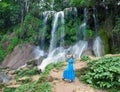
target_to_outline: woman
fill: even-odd
[[[68,59],[68,65],[66,69],[64,70],[63,75],[63,80],[65,80],[65,79],[69,81],[70,82],[72,82],[75,78],[75,76],[73,64],[74,60],[72,55],[70,55]]]

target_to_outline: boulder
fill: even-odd
[[[92,49],[89,49],[85,50],[82,54],[82,56],[86,55],[89,56],[93,56],[94,55]]]
[[[8,54],[5,58],[3,62],[1,63],[1,67],[0,68],[7,68],[7,67],[11,69],[17,69],[21,66],[25,65],[27,62],[28,61],[34,58],[33,54],[32,53],[33,48],[34,46],[30,44],[24,44],[20,45],[17,45],[12,52],[13,53]]]

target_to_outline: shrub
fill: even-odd
[[[120,57],[116,57],[118,56],[114,57],[107,56],[102,58],[101,59],[92,61],[88,63],[88,69],[89,69],[87,73],[86,74],[81,76],[81,79],[87,83],[91,84],[96,87],[104,88],[108,88],[119,87],[120,85]]]
[[[82,61],[86,61],[91,59],[86,55],[83,56],[79,59]]]

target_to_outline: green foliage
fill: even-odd
[[[2,48],[2,44],[0,44],[0,62],[2,62],[2,61],[6,55],[6,51]]]
[[[34,92],[51,92],[51,86],[47,83],[49,82],[44,82],[42,83],[37,85],[36,88],[37,90]]]
[[[16,79],[17,77],[17,79],[25,76],[31,76],[37,74],[36,69],[37,68],[31,68],[29,69],[23,70],[19,70],[15,72],[17,75]]]
[[[26,91],[31,92],[37,92],[35,91],[36,89],[35,88],[36,82],[31,82],[33,83],[25,84],[24,84],[17,88],[14,92],[28,92]]]
[[[7,50],[8,48],[8,52],[11,52],[16,45],[18,44],[18,37],[14,36],[16,37],[12,37],[9,42],[9,43]]]
[[[119,87],[120,85],[120,76],[119,78],[120,74],[120,57],[116,57],[118,56],[114,57],[107,56],[102,58],[101,59],[92,61],[88,63],[88,69],[89,69],[87,73],[85,75],[81,76],[81,79],[87,83],[92,84],[94,86],[102,88],[110,88]]]
[[[86,67],[84,68],[83,68],[79,70],[75,71],[76,78],[77,76],[78,78],[82,75],[84,75],[88,72],[88,68]]]
[[[51,86],[46,82],[42,83],[32,82],[31,83],[23,84],[19,87],[15,89],[6,88],[5,87],[4,92],[51,92]]]
[[[49,72],[49,71],[54,68],[58,69],[58,70],[63,66],[64,66],[63,62],[60,62],[56,63],[52,63],[48,65],[45,69],[45,71],[40,75],[45,76],[50,73]]]
[[[20,36],[22,40],[23,38],[25,43],[25,41],[28,42],[34,43],[35,38],[34,40],[35,35],[38,36],[36,35],[37,29],[38,31],[41,24],[41,20],[37,18],[30,14],[29,14],[25,16],[25,19],[23,24],[23,28],[21,28],[21,31]],[[18,32],[19,32],[19,31],[18,30]]]
[[[76,43],[77,38],[76,34],[79,34],[77,33],[76,33],[78,29],[78,31],[79,31],[78,27],[79,29],[78,25],[80,25],[80,22],[79,21],[75,21],[74,17],[73,19],[68,19],[70,18],[66,19],[67,20],[65,24],[65,35],[66,33],[65,37],[66,41],[65,39],[65,45],[70,45],[74,43],[75,41]]]
[[[12,51],[14,47],[18,44],[18,37],[16,36],[11,37],[13,38],[8,38],[8,36],[6,35],[4,35],[0,43],[0,61],[2,61],[6,55]],[[5,50],[2,45],[2,43],[3,45],[5,41],[8,41],[8,47],[7,45]]]
[[[86,7],[90,6],[94,6],[94,0],[70,0],[70,3],[75,6],[88,6]]]
[[[14,4],[14,1],[11,0],[10,2],[8,1],[3,0],[3,1],[0,2],[0,28],[3,29],[13,25],[20,22],[20,17],[19,19],[20,11],[20,7],[18,3]]]
[[[84,40],[88,40],[88,39],[96,37],[95,36],[95,32],[90,29],[88,29],[83,32]]]
[[[4,92],[14,92],[15,90],[16,89],[6,88],[5,87]]]
[[[113,30],[112,31],[113,33],[117,33],[120,32],[120,18],[116,18],[116,24]]]
[[[87,61],[91,59],[86,55],[83,56],[79,59],[82,61]]]

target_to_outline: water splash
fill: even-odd
[[[69,49],[70,53],[70,54],[74,55],[75,58],[80,58],[82,54],[88,47],[88,41],[85,41],[81,40],[74,45],[75,46],[70,47],[70,51]]]
[[[45,52],[42,50],[41,50],[39,46],[36,46],[33,50],[33,54],[35,59],[39,59],[40,57],[45,55]]]
[[[55,49],[49,54],[49,56],[47,58],[42,61],[41,65],[38,66],[38,69],[41,69],[43,72],[45,68],[48,64],[52,63],[55,63],[61,61],[65,61],[65,55],[66,53],[64,49],[65,48],[59,47]]]
[[[87,49],[88,43],[87,41],[80,41],[78,42],[74,45],[70,47],[67,49],[65,49],[62,47],[55,48],[48,56],[47,58],[42,61],[41,65],[38,66],[38,69],[41,69],[43,72],[45,68],[48,64],[52,63],[56,63],[58,62],[65,61],[66,60],[66,56],[69,54],[71,54],[75,57],[73,58],[79,58],[86,49]]]
[[[98,36],[97,36],[94,41],[93,45],[93,49],[95,56],[99,57],[104,55],[105,54],[104,47],[103,43],[100,37]]]

